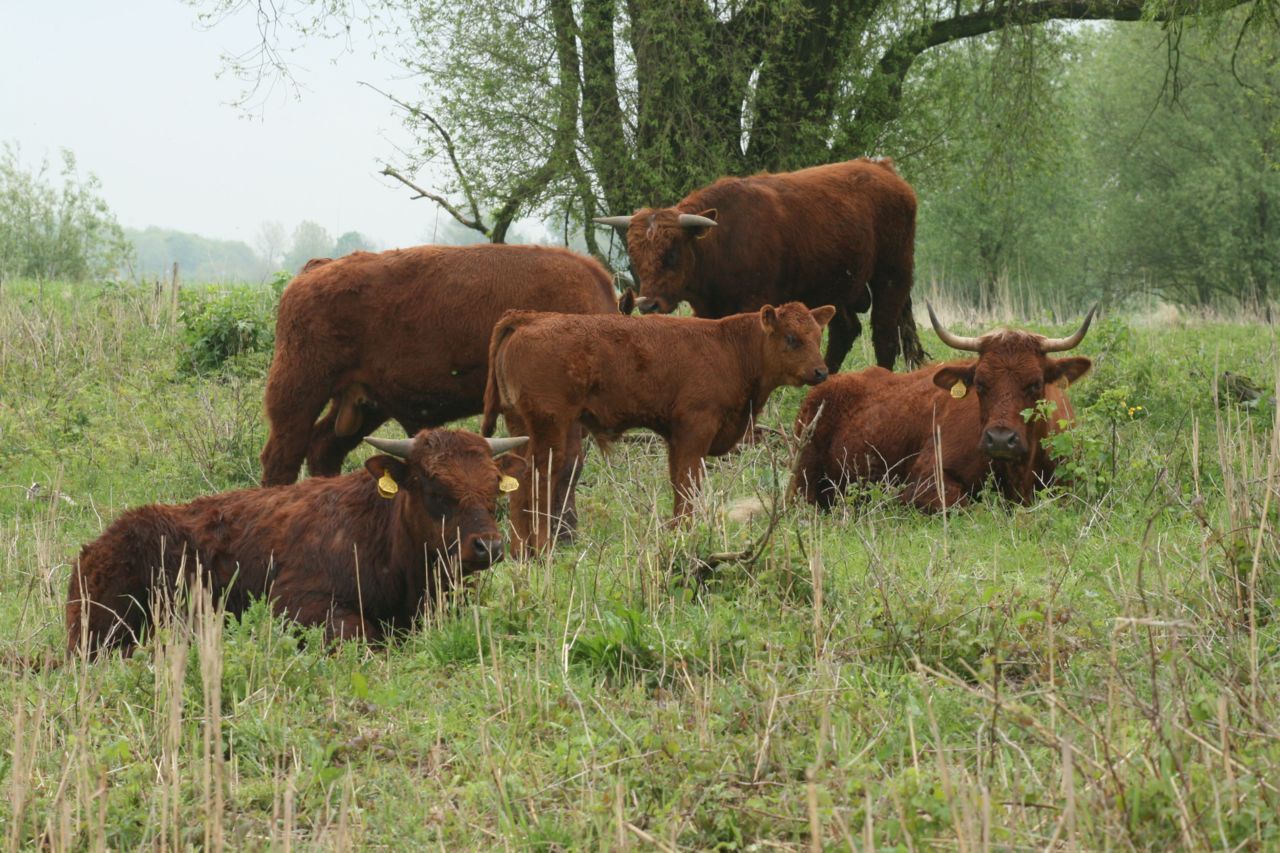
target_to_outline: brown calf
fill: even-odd
[[[368,458],[364,470],[336,478],[311,478],[299,484],[211,495],[183,505],[149,505],[127,511],[81,552],[70,579],[66,612],[69,652],[115,646],[130,650],[152,617],[151,606],[156,593],[173,592],[177,584],[195,582],[198,562],[203,580],[232,613],[241,613],[256,595],[270,598],[273,609],[305,625],[324,625],[329,638],[361,636],[377,641],[389,631],[407,630],[430,599],[464,575],[487,567],[502,558],[503,543],[495,522],[495,507],[503,472],[522,473],[523,461],[515,454],[496,461],[492,456],[523,445],[526,439],[486,440],[470,432],[434,430],[403,440],[366,439],[387,454]]]
[[[483,432],[490,436],[501,413],[510,431],[529,434],[528,469],[544,476],[560,459],[575,458],[575,425],[584,424],[602,445],[631,428],[649,428],[667,440],[675,517],[689,513],[689,499],[701,483],[703,457],[725,454],[737,444],[774,389],[782,385],[817,384],[829,375],[820,351],[821,330],[836,311],[831,305],[810,310],[798,302],[717,320],[665,317],[642,320],[627,317],[561,316],[531,312],[507,312],[493,330]],[[574,484],[575,473],[553,475],[555,499],[535,510],[539,521],[531,538],[529,531],[534,488],[521,487],[512,497],[512,524],[519,542],[543,548],[551,536],[551,521]]]
[[[917,199],[910,185],[898,175],[891,160],[862,158],[784,173],[723,178],[688,195],[673,207],[640,209],[630,216],[601,217],[594,221],[624,230],[629,254],[641,290],[635,306],[643,313],[668,313],[687,300],[698,317],[718,318],[796,299],[812,307],[830,304],[838,308],[829,329],[826,363],[831,374],[837,372],[862,328],[857,313],[870,311],[876,363],[891,370],[901,347],[908,365],[919,365],[923,356],[911,308]]]
[[[1059,340],[1022,331],[998,330],[973,339],[950,335],[929,308],[932,324],[945,344],[978,353],[978,359],[936,365],[906,374],[893,374],[878,367],[835,377],[809,394],[803,403],[796,424],[797,434],[816,418],[812,439],[799,458],[790,491],[824,508],[837,501],[852,481],[902,483],[901,499],[931,512],[971,499],[991,474],[999,491],[1011,500],[1028,504],[1036,488],[1052,480],[1055,465],[1042,446],[1043,438],[1059,430],[1059,420],[1071,421],[1075,414],[1062,387],[1085,375],[1092,365],[1088,357],[1050,358],[1046,354],[1073,348],[1084,338],[1097,306],[1074,335]],[[1021,413],[1036,406],[1041,399],[1055,404],[1051,417],[1025,420]]]

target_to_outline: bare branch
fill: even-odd
[[[412,199],[427,198],[438,204],[456,220],[467,228],[477,231],[488,236],[490,230],[477,215],[475,219],[469,219],[444,197],[422,188],[401,174],[391,166],[385,166],[380,174],[396,179],[417,193]]]

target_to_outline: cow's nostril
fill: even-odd
[[[478,538],[474,540],[473,549],[477,558],[492,562],[499,558],[502,552],[503,544],[502,539]]]

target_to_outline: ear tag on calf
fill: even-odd
[[[504,475],[500,481],[499,488],[501,492],[508,493],[516,491],[519,487],[519,483],[517,479],[508,475]]]
[[[377,486],[380,496],[387,499],[391,499],[397,494],[399,489],[398,485],[392,477],[385,470],[377,482]]]
[[[950,388],[950,395],[956,399],[962,399],[967,395],[968,387],[963,381],[958,381]]]

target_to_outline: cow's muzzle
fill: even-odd
[[[485,567],[502,561],[504,552],[504,540],[500,537],[493,537],[477,536],[471,540],[464,556],[467,562],[480,564]]]
[[[984,430],[982,438],[982,448],[991,458],[1006,460],[1019,460],[1025,458],[1027,454],[1027,447],[1021,435],[1016,431],[1007,427],[991,427]]]
[[[816,385],[821,383],[827,379],[829,375],[828,369],[824,366],[812,370],[804,382],[809,385]]]
[[[635,307],[641,314],[664,313],[668,313],[668,309],[666,309],[661,300],[649,297],[640,297],[635,300]]]

